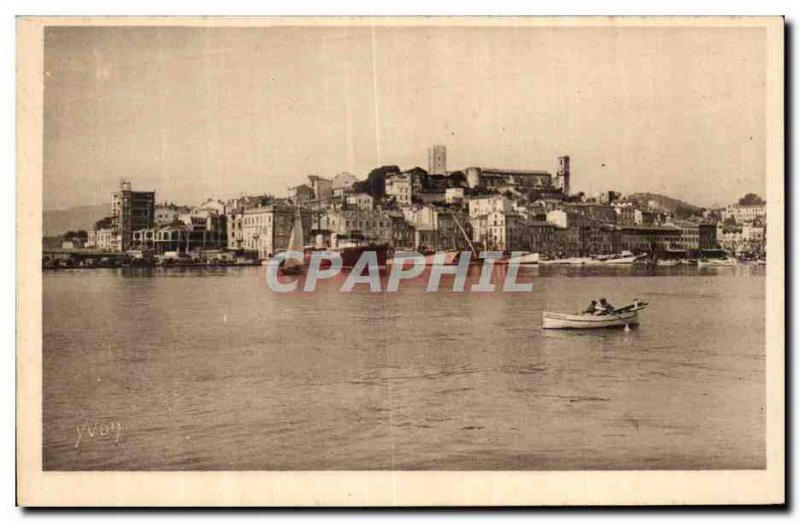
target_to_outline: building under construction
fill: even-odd
[[[112,194],[112,228],[115,240],[118,244],[113,250],[126,251],[131,248],[133,241],[133,232],[139,230],[153,227],[155,218],[155,192],[133,191],[130,182],[121,179],[119,189]]]

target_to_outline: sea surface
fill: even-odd
[[[744,265],[733,267],[661,267],[649,274],[644,267],[543,267],[523,269],[522,278],[534,284],[531,293],[456,293],[446,290],[426,292],[425,279],[402,282],[398,293],[372,293],[362,284],[352,293],[339,292],[343,277],[320,283],[315,293],[276,294],[267,288],[262,267],[201,269],[111,269],[46,271],[43,275],[43,352],[44,358],[43,461],[45,470],[355,470],[378,469],[443,470],[705,469],[763,468],[765,464],[765,268]],[[587,332],[542,331],[542,310],[572,312],[601,296],[620,306],[636,297],[650,303],[637,329]]]

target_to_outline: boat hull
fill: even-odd
[[[364,252],[375,252],[378,266],[383,267],[387,266],[387,261],[389,249],[388,245],[367,245],[361,246],[344,247],[333,249],[327,249],[328,252],[336,253],[341,256],[343,268],[349,269],[354,267]],[[305,259],[306,265],[310,264],[314,250],[307,250],[305,254]],[[320,261],[320,269],[326,269],[331,266],[331,262],[325,258]]]
[[[528,264],[538,264],[540,261],[540,257],[539,253],[530,253],[520,256],[518,259],[518,263],[523,265]]]
[[[543,329],[582,329],[617,328],[621,327],[638,325],[638,311],[628,311],[610,315],[572,314],[564,314],[549,312],[543,312]]]
[[[626,256],[624,257],[615,258],[609,259],[604,261],[604,263],[612,265],[617,264],[617,265],[632,264],[637,260],[637,256]]]
[[[698,266],[736,266],[737,264],[736,260],[732,259],[726,259],[722,260],[698,260]]]
[[[287,267],[283,266],[279,267],[279,272],[283,275],[301,275],[306,270],[302,264],[298,264]]]

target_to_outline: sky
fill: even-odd
[[[267,193],[285,197],[288,187],[305,182],[309,174],[331,177],[344,170],[362,178],[379,165],[427,168],[427,147],[445,144],[449,170],[473,166],[556,170],[558,155],[571,156],[572,190],[595,194],[605,190],[661,193],[703,206],[732,203],[749,191],[765,196],[765,33],[763,28],[625,28],[300,26],[256,28],[120,27],[48,27],[45,32],[44,95],[44,210],[108,203],[121,178],[131,181],[135,190],[156,190],[157,201],[197,204],[208,198]]]

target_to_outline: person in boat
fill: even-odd
[[[611,313],[615,310],[614,306],[605,299],[606,298],[601,298],[599,303],[600,313],[601,314],[607,314]]]
[[[596,312],[597,310],[597,302],[596,300],[592,300],[590,304],[587,308],[583,313],[588,314],[592,314]]]

